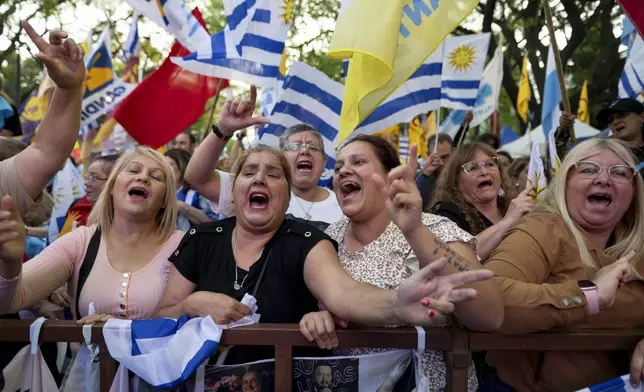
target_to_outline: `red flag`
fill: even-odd
[[[644,37],[644,4],[642,4],[642,0],[619,0],[622,7],[637,29],[640,35]]]
[[[169,55],[158,69],[144,79],[137,88],[121,102],[113,116],[138,143],[156,148],[166,144],[196,121],[204,113],[204,106],[208,99],[216,94],[219,86],[219,79],[200,75],[187,71],[171,62],[169,58],[175,56],[182,57],[191,53],[176,41]],[[205,24],[199,11],[196,9],[192,12],[205,28]],[[222,88],[229,87],[226,79],[222,84]]]

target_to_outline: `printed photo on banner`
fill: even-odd
[[[241,365],[223,366],[206,366],[204,389],[207,392],[263,392],[274,391],[274,360],[266,360]]]
[[[342,359],[330,359],[312,360],[308,359],[300,360],[295,360],[293,366],[293,392],[355,392],[359,391],[359,358],[344,358]]]

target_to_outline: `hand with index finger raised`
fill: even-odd
[[[62,30],[56,30],[51,32],[49,38],[50,42],[48,42],[40,36],[26,20],[22,20],[22,26],[27,34],[37,47],[39,52],[34,56],[46,66],[48,74],[58,87],[64,89],[81,89],[85,80],[84,50],[78,45]]]
[[[249,100],[228,100],[224,105],[221,111],[218,126],[221,132],[225,136],[232,136],[235,132],[252,126],[259,125],[268,124],[269,120],[265,117],[261,116],[253,117],[257,98],[257,90],[255,85],[251,85]]]

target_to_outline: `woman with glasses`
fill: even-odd
[[[499,170],[499,159],[495,151],[487,145],[480,143],[463,144],[456,149],[439,177],[433,199],[432,210],[435,214],[449,218],[462,229],[476,237],[478,256],[482,261],[486,260],[491,252],[501,241],[505,233],[518,222],[521,217],[532,209],[533,204],[527,190],[522,192],[515,199],[516,191],[504,170]]]
[[[644,265],[640,262],[644,256],[644,183],[635,170],[635,160],[626,144],[614,138],[593,138],[579,144],[568,153],[545,196],[535,207],[535,211],[514,227],[490,257],[486,267],[493,271],[502,288],[505,302],[505,316],[501,332],[523,334],[556,328],[635,329],[644,328]],[[487,391],[574,391],[629,373],[630,353],[599,351],[562,352],[552,351],[506,351],[488,353],[488,363],[496,369],[497,375],[487,374]]]

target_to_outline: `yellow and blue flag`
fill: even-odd
[[[344,0],[337,23],[329,54],[334,59],[350,59],[345,93],[343,103],[339,142],[345,139],[356,127],[363,120],[420,67],[428,56],[438,48],[441,43],[476,7],[478,0],[454,0],[450,1],[428,0]]]

